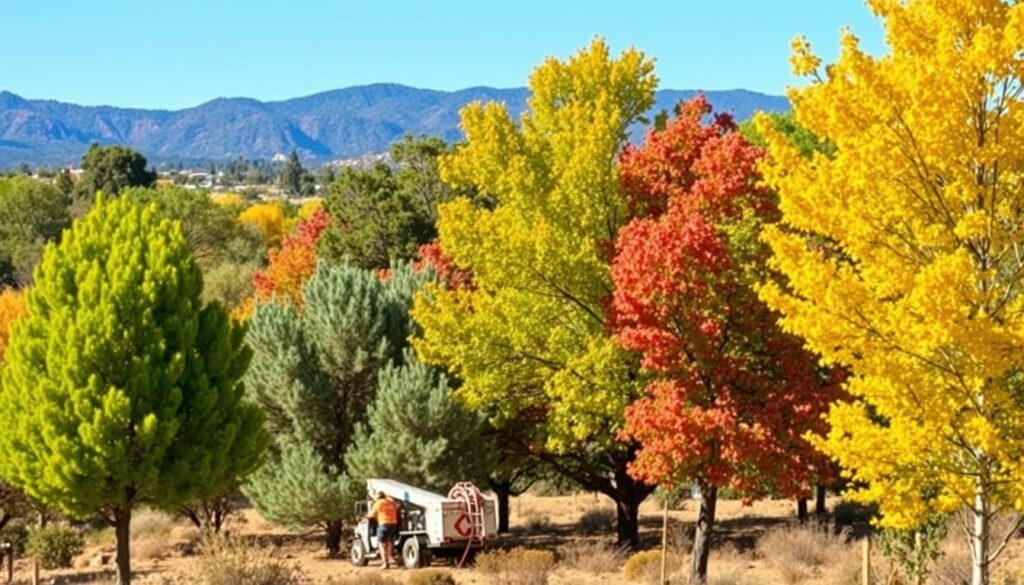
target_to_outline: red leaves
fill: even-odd
[[[428,267],[434,270],[439,281],[451,290],[469,289],[473,288],[472,274],[468,271],[459,268],[443,253],[439,241],[436,239],[418,248],[418,258],[413,267],[415,271],[420,271]]]
[[[701,120],[711,110],[702,96],[679,107],[679,115],[660,131],[651,131],[642,147],[626,149],[620,164],[621,182],[638,217],[619,232],[612,272],[615,287],[612,304],[616,337],[621,346],[641,353],[644,366],[656,373],[647,395],[628,408],[625,436],[642,444],[631,473],[653,484],[700,478],[714,485],[731,485],[754,497],[770,490],[790,496],[808,492],[816,470],[823,471],[825,462],[802,437],[806,431],[821,432],[821,416],[838,387],[818,374],[814,357],[802,349],[801,342],[778,329],[775,316],[753,291],[768,254],[757,238],[760,224],[774,220],[778,213],[769,192],[757,186],[756,166],[763,152],[744,140],[728,117],[718,116],[708,125]]]
[[[276,295],[285,298],[289,298],[297,304],[301,304],[301,288],[315,270],[317,259],[316,244],[322,234],[330,224],[330,217],[322,210],[317,210],[309,218],[302,220],[297,224],[295,233],[285,237],[280,248],[268,252],[269,261],[267,269],[252,276],[257,300],[267,300]]]

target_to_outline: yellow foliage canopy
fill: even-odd
[[[258,230],[268,248],[279,246],[288,226],[283,207],[280,203],[260,203],[251,206],[241,212],[238,219],[244,224],[249,225]]]
[[[564,63],[551,58],[535,70],[529,82],[532,94],[519,126],[511,119],[503,103],[471,104],[460,113],[467,142],[440,161],[442,179],[456,187],[474,187],[494,202],[493,207],[479,207],[464,196],[439,207],[439,245],[455,265],[473,273],[473,290],[443,290],[438,287],[418,296],[412,313],[424,332],[414,345],[425,360],[449,366],[464,382],[458,394],[471,405],[492,413],[499,422],[517,420],[525,412],[544,415],[549,446],[556,450],[597,435],[610,444],[622,423],[624,407],[641,392],[634,359],[616,346],[606,331],[605,303],[612,288],[609,263],[611,243],[628,214],[614,164],[627,138],[627,128],[651,106],[656,82],[651,61],[633,49],[611,58],[608,47],[599,39]]]
[[[880,59],[863,53],[851,31],[843,32],[839,60],[820,74],[819,61],[802,38],[794,42],[793,70],[816,78],[808,87],[789,91],[798,122],[838,147],[834,158],[819,153],[806,159],[762,118],[757,126],[769,139],[770,161],[762,168],[768,184],[779,192],[784,221],[765,236],[774,251],[773,266],[789,277],[788,289],[766,284],[761,295],[785,315],[784,327],[803,336],[828,362],[844,364],[853,372],[848,387],[857,402],[834,405],[828,418],[833,431],[820,445],[860,483],[854,497],[880,504],[886,526],[912,528],[928,514],[985,502],[985,510],[1024,503],[1024,282],[1024,104],[1021,100],[1024,38],[1024,5],[992,0],[871,0],[868,5],[884,20],[892,53]]]

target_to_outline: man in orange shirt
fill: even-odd
[[[388,569],[391,563],[395,563],[393,554],[394,540],[398,535],[398,503],[383,492],[378,492],[376,501],[366,518],[370,520],[376,519],[378,524],[377,531],[378,545],[381,551],[382,563],[382,569]]]

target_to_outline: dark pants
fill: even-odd
[[[398,534],[398,524],[380,524],[377,528],[377,533],[378,544],[385,542],[394,542],[394,541]]]

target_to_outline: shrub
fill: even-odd
[[[838,560],[845,562],[848,557],[855,563],[856,547],[849,543],[846,532],[833,533],[825,525],[807,524],[808,525],[789,526],[767,532],[756,544],[756,554],[775,566],[786,583],[797,583],[812,576],[818,570]]]
[[[615,513],[607,509],[593,509],[584,513],[580,518],[577,524],[578,529],[582,534],[589,535],[602,534],[610,532],[614,529],[616,522],[616,517]]]
[[[526,530],[531,533],[545,533],[550,531],[552,524],[550,518],[547,516],[532,512],[526,515],[525,524]]]
[[[202,547],[199,561],[197,565],[201,585],[299,585],[302,577],[297,569],[276,559],[265,549],[247,547],[240,543],[221,537],[215,537],[207,540]]]
[[[4,527],[0,532],[0,543],[8,542],[12,545],[15,556],[21,556],[25,553],[27,544],[29,537],[29,530],[21,523],[14,522]]]
[[[28,553],[39,561],[43,568],[48,570],[71,567],[75,557],[81,554],[84,548],[84,539],[78,531],[70,527],[59,524],[54,524],[35,530],[29,536],[26,549]]]
[[[575,570],[595,574],[616,573],[621,569],[627,557],[624,549],[613,547],[605,543],[577,543],[563,550],[560,561],[563,566]]]
[[[428,569],[411,573],[406,581],[406,585],[457,585],[450,572],[440,569]]]
[[[873,505],[868,506],[844,500],[835,505],[833,512],[833,518],[836,526],[845,527],[861,524],[868,524],[873,517],[877,515],[877,507]]]
[[[648,550],[636,553],[628,559],[623,567],[623,575],[627,580],[645,583],[659,583],[661,576],[661,550]],[[666,555],[666,569],[668,573],[681,565],[684,559],[679,555],[670,551]]]
[[[490,582],[496,585],[546,585],[548,581],[548,575],[553,568],[555,563],[554,554],[548,551],[521,549],[513,549],[508,551],[491,551],[482,553],[476,556],[475,566],[478,571],[488,577]]]

